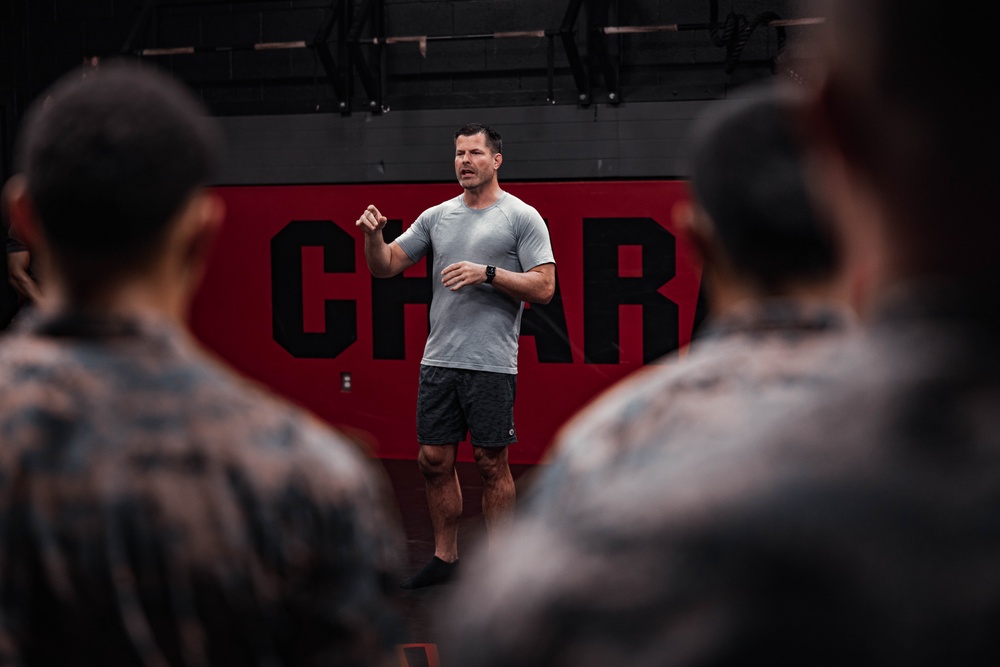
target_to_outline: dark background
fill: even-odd
[[[13,137],[28,104],[61,74],[86,62],[96,64],[127,53],[171,70],[196,90],[223,125],[228,152],[217,184],[357,183],[451,181],[451,134],[459,125],[476,120],[496,126],[505,136],[503,180],[683,178],[690,122],[709,101],[738,98],[750,81],[809,78],[818,27],[787,27],[785,47],[780,50],[778,30],[762,25],[751,32],[749,26],[767,11],[783,19],[815,17],[821,13],[819,0],[717,0],[717,30],[710,30],[711,0],[290,0],[283,2],[221,2],[213,0],[0,0],[0,177],[10,175]],[[600,30],[607,26],[659,26],[680,23],[681,31],[609,36]],[[428,36],[425,56],[417,42],[383,44],[387,38]],[[544,31],[539,37],[492,38],[493,32]],[[728,46],[720,43],[727,19],[738,29]],[[195,53],[157,55],[152,50],[182,47]],[[736,44],[741,33],[746,39],[741,51]]]

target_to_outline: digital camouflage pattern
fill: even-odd
[[[383,482],[359,448],[306,414],[239,378],[199,349],[186,333],[162,322],[65,314],[50,318],[33,314],[21,319],[0,346],[0,665],[390,665],[399,629],[389,595],[397,579],[401,537]]]
[[[830,390],[847,340],[853,337],[852,317],[842,308],[828,304],[806,305],[789,301],[753,302],[712,323],[692,343],[686,356],[674,355],[626,380],[586,409],[561,432],[550,460],[531,481],[509,537],[469,564],[484,576],[462,581],[450,602],[440,643],[443,663],[473,667],[562,667],[715,664],[715,648],[727,656],[726,625],[746,600],[727,589],[737,577],[719,562],[727,552],[724,540],[702,539],[700,531],[719,508],[740,507],[742,494],[770,470],[773,459],[755,457],[752,440],[806,400]],[[754,580],[765,592],[772,582]]]
[[[1000,400],[1000,296],[988,284],[912,284],[887,297],[863,334],[850,336],[819,356],[816,372],[828,379],[808,390],[803,384],[789,406],[765,405],[748,395],[742,409],[713,409],[714,431],[729,431],[715,442],[677,443],[666,418],[630,405],[667,407],[650,393],[650,378],[618,397],[619,410],[595,422],[584,416],[561,450],[607,445],[606,435],[634,431],[650,445],[656,442],[646,424],[659,421],[662,447],[628,448],[603,489],[598,471],[581,477],[572,495],[537,489],[542,502],[520,515],[509,538],[474,565],[483,580],[464,580],[444,624],[449,635],[441,639],[442,661],[465,667],[532,667],[765,665],[944,665],[995,664],[1000,657]],[[766,383],[755,386],[760,399],[771,391]],[[555,478],[543,474],[538,486],[555,485]],[[545,504],[546,496],[578,501]],[[691,362],[706,351],[692,348]]]
[[[853,316],[841,305],[826,301],[804,302],[782,299],[744,302],[724,316],[708,322],[688,349],[643,369],[612,389],[566,426],[559,435],[550,460],[532,490],[528,505],[535,511],[580,510],[596,489],[603,489],[622,475],[621,484],[630,485],[633,474],[646,468],[646,458],[683,454],[680,450],[719,447],[731,436],[753,433],[766,425],[777,410],[798,400],[803,393],[821,388],[829,379],[829,366],[838,349],[831,344],[853,329]]]

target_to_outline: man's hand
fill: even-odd
[[[381,230],[387,222],[387,218],[381,214],[377,208],[373,205],[369,205],[356,222],[356,226],[360,228],[364,233],[370,236],[375,234]]]
[[[524,272],[518,272],[497,268],[495,277],[491,284],[494,289],[515,300],[542,304],[548,304],[554,296],[555,288],[555,263],[547,263],[532,268]],[[452,291],[457,291],[463,287],[483,284],[486,279],[486,265],[463,261],[448,266],[442,272],[442,283]]]
[[[411,266],[415,263],[396,242],[386,244],[381,231],[388,221],[374,205],[369,205],[356,222],[356,226],[365,233],[364,248],[366,261],[373,276],[380,278],[387,278],[398,274]]]
[[[485,271],[487,266],[466,261],[451,264],[442,271],[442,282],[454,292],[466,286],[481,284],[485,282],[486,276]]]

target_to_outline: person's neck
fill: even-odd
[[[152,276],[125,277],[109,285],[81,289],[78,281],[70,288],[65,280],[55,277],[48,281],[38,308],[44,312],[60,312],[69,310],[84,311],[98,315],[167,321],[179,326],[185,326],[188,307],[184,289],[177,285],[166,287]]]
[[[464,190],[463,199],[464,203],[468,208],[475,209],[483,209],[488,208],[496,203],[500,198],[503,193],[495,179],[476,188],[472,188]]]
[[[737,311],[748,303],[778,299],[798,302],[803,304],[836,302],[852,305],[848,298],[846,287],[840,277],[824,280],[790,283],[777,289],[769,290],[748,280],[729,276],[720,276],[710,271],[705,274],[706,285],[709,291],[709,312],[712,317],[723,317]]]

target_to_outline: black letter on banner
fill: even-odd
[[[427,276],[417,278],[407,278],[400,274],[387,279],[372,278],[373,326],[373,359],[405,359],[405,325],[404,308],[405,304],[430,304],[432,296],[433,253],[429,251],[426,256],[427,267]],[[390,243],[402,233],[402,220],[389,220],[383,229],[383,237],[386,243]]]
[[[675,236],[651,218],[586,218],[584,222],[584,348],[586,363],[620,363],[619,346],[619,304],[638,304],[642,306],[643,332],[643,363],[649,363],[678,348],[679,325],[677,304],[658,293],[658,289],[675,276]],[[642,245],[642,278],[619,278],[618,256],[619,246]]]
[[[549,304],[531,304],[530,308],[526,308],[522,315],[520,336],[534,336],[539,363],[572,363],[572,351],[569,339],[564,308],[557,275],[554,295]]]
[[[355,300],[325,300],[325,333],[306,333],[303,329],[303,302],[302,247],[322,245],[324,252],[324,271],[328,273],[352,273],[356,271],[354,237],[329,220],[292,221],[271,240],[272,306],[273,339],[296,358],[335,358],[357,339],[357,316]]]
[[[535,336],[537,357],[540,363],[572,363],[572,350],[569,339],[563,303],[557,273],[554,296],[548,305],[533,304],[522,313],[520,336]]]

